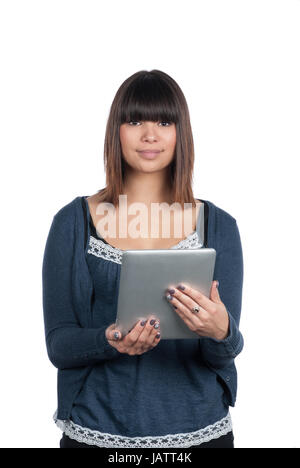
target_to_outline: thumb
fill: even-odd
[[[214,280],[212,285],[211,292],[211,297],[212,301],[217,302],[221,302],[221,301],[218,288],[219,282],[216,280]]]
[[[118,341],[122,338],[122,334],[119,329],[116,328],[116,323],[111,324],[106,330],[105,334],[107,339],[110,340],[114,341]]]

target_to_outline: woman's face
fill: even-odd
[[[145,172],[151,172],[163,169],[169,165],[173,159],[176,143],[176,127],[175,123],[162,121],[158,122],[146,121],[131,121],[127,123],[123,123],[120,127],[120,139],[124,160],[133,169]],[[154,154],[142,153],[143,150],[160,151]]]

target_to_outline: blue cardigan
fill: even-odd
[[[43,305],[46,343],[48,356],[53,365],[58,369],[58,397],[57,420],[66,420],[70,417],[73,404],[91,370],[102,361],[117,359],[125,355],[119,352],[109,344],[105,336],[107,325],[95,327],[93,321],[92,306],[93,284],[86,258],[88,245],[85,233],[86,221],[82,207],[82,197],[78,196],[62,208],[54,215],[46,243],[42,267]],[[243,258],[241,242],[238,228],[235,218],[209,201],[205,200],[209,207],[207,238],[207,246],[215,249],[217,253],[214,275],[214,279],[219,281],[219,294],[228,311],[230,322],[230,334],[225,340],[202,337],[198,339],[199,358],[216,376],[224,390],[223,400],[225,406],[234,406],[237,392],[237,375],[234,359],[243,349],[243,338],[239,328],[242,299],[243,271]],[[183,344],[189,352],[189,340],[181,340]],[[155,347],[157,351],[164,340]]]

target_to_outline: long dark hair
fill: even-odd
[[[196,207],[192,189],[194,158],[194,145],[188,107],[185,97],[178,84],[167,74],[159,70],[146,71],[142,70],[134,74],[125,80],[118,90],[112,103],[106,127],[104,147],[104,167],[106,174],[106,187],[99,190],[97,198],[99,202],[108,202],[118,207],[119,201],[119,195],[123,193],[124,171],[124,163],[119,134],[121,124],[131,121],[161,121],[174,122],[176,126],[176,145],[173,159],[170,165],[170,176],[171,191],[173,195],[173,202],[179,202],[183,208],[183,203],[190,203]]]

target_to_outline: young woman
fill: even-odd
[[[237,388],[237,375],[234,360],[243,348],[243,338],[239,329],[242,300],[243,258],[241,242],[236,219],[209,201],[194,198],[191,185],[194,159],[193,139],[187,104],[181,89],[171,77],[159,70],[137,72],[124,82],[116,93],[107,123],[104,152],[106,187],[92,196],[78,196],[55,214],[47,239],[43,262],[43,302],[46,342],[49,359],[58,370],[58,406],[54,419],[63,432],[60,448],[143,447],[233,448],[233,433],[229,407],[235,404]],[[128,249],[173,249],[200,248],[197,216],[202,203],[205,210],[205,246],[217,251],[213,282],[209,298],[182,282],[166,292],[166,299],[189,328],[199,335],[199,339],[161,340],[159,322],[154,315],[145,317],[123,337],[115,323],[122,253]],[[194,230],[179,236],[150,236],[153,227],[161,229],[166,220],[166,209],[162,209],[162,218],[150,214],[153,203],[161,203],[164,208],[174,203],[181,214],[186,206],[190,207]],[[129,224],[136,215],[130,208],[139,203],[147,214],[148,228],[145,237],[132,236],[129,228],[124,235],[120,235],[120,221]],[[114,209],[116,224],[105,233],[103,204],[110,204]],[[170,216],[171,232],[177,232],[179,222],[174,210]],[[120,201],[122,196],[126,197],[126,211]]]

